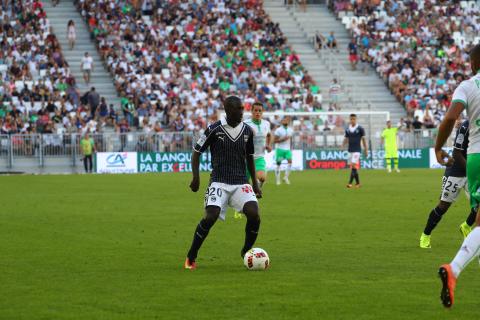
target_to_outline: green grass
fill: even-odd
[[[347,171],[314,171],[291,174],[292,185],[274,186],[272,174],[261,201],[262,226],[257,245],[267,250],[271,259],[271,268],[266,272],[250,272],[245,270],[238,254],[243,242],[245,220],[234,220],[230,209],[225,223],[218,221],[200,252],[197,271],[191,272],[181,269],[196,225],[202,216],[203,192],[191,193],[188,189],[189,174],[41,176],[18,176],[0,177],[1,210],[0,219],[0,319],[229,319],[472,319],[477,316],[478,298],[480,294],[478,262],[474,261],[460,277],[454,309],[445,311],[440,305],[437,269],[440,264],[451,260],[462,242],[457,226],[466,218],[468,207],[464,196],[453,206],[433,234],[431,251],[418,249],[418,240],[428,214],[437,202],[442,172],[437,170],[404,170],[400,175],[376,171],[361,171],[364,188],[357,190],[345,190]],[[203,175],[202,190],[208,179]]]

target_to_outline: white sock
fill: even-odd
[[[450,264],[455,277],[458,277],[463,270],[475,257],[479,255],[480,251],[480,227],[475,227],[465,239],[460,249],[455,257]]]
[[[293,165],[289,164],[288,163],[287,168],[285,173],[285,177],[288,178],[291,170],[291,166]]]
[[[279,178],[280,180],[280,171],[281,173],[280,168],[280,166],[277,166],[275,170],[275,175],[278,181]]]

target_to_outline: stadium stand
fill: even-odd
[[[342,21],[356,42],[363,58],[374,67],[396,97],[405,107],[411,121],[421,121],[423,128],[435,128],[441,120],[449,105],[453,91],[458,84],[470,74],[467,53],[470,46],[479,42],[478,32],[480,28],[479,8],[474,1],[374,1],[367,2],[333,1],[331,8]]]
[[[272,22],[263,9],[262,1],[204,2],[199,3],[151,1],[101,2],[90,0],[77,1],[77,8],[89,25],[92,37],[96,40],[102,56],[114,78],[115,85],[122,98],[122,110],[130,126],[161,125],[164,130],[183,131],[196,131],[215,119],[222,97],[234,94],[243,97],[247,108],[256,100],[262,101],[268,110],[307,111],[322,110],[322,96],[319,87],[302,65],[297,54],[291,49],[278,25]]]
[[[7,2],[0,6],[0,28],[3,36],[1,40],[0,63],[1,84],[0,89],[0,126],[2,134],[29,133],[53,133],[57,134],[90,131],[97,132],[97,123],[91,113],[89,94],[84,96],[77,88],[77,83],[65,58],[56,35],[53,33],[42,2],[37,0],[28,0],[20,2]]]

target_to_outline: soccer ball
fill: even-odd
[[[244,259],[244,263],[245,267],[249,270],[260,271],[265,270],[269,267],[270,263],[270,260],[268,255],[266,251],[260,248],[252,248],[245,254]]]

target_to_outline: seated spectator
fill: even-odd
[[[327,47],[331,49],[336,49],[337,47],[337,42],[333,32],[332,30],[327,38]]]

